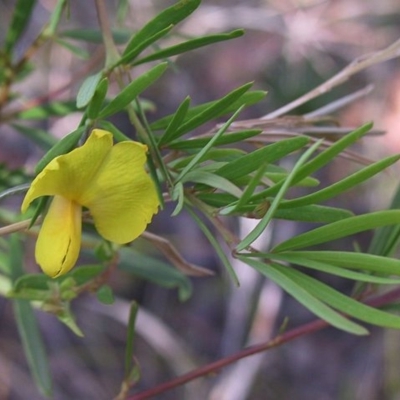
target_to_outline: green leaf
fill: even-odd
[[[233,115],[219,130],[215,135],[200,152],[199,151],[196,155],[189,163],[180,173],[178,177],[176,178],[176,182],[181,181],[187,173],[191,171],[195,166],[195,165],[199,163],[202,158],[212,147],[215,141],[224,134],[229,127],[231,123],[235,120],[237,116],[242,110],[245,106],[241,106]]]
[[[48,285],[51,280],[47,275],[41,274],[26,274],[22,275],[17,279],[15,281],[13,285],[13,291],[18,292],[28,288],[28,289],[45,290],[49,289]]]
[[[307,257],[307,255],[300,251],[293,252],[274,253],[254,253],[246,255],[251,257],[254,256],[269,259],[288,262],[297,265],[308,268],[349,279],[357,281],[379,284],[391,285],[400,283],[400,279],[382,277],[366,273],[356,272],[346,268],[349,268],[347,264],[342,267],[325,262],[317,261],[311,257]],[[362,268],[360,269],[368,271],[368,268]]]
[[[86,283],[100,275],[105,269],[105,265],[92,264],[94,265],[83,265],[78,268],[74,268],[71,272],[64,276],[67,280],[71,278],[75,281],[76,285],[80,286],[86,284]]]
[[[85,127],[81,127],[67,135],[54,145],[42,158],[38,163],[35,168],[35,173],[38,174],[42,171],[51,160],[60,155],[65,154],[72,150],[77,144],[82,136],[83,132],[85,131]]]
[[[226,110],[231,104],[239,99],[252,85],[252,83],[248,83],[236,89],[217,101],[207,108],[193,116],[192,118],[186,120],[174,133],[170,138],[174,140],[188,132],[194,129],[215,118]],[[213,139],[216,137],[214,135]]]
[[[229,105],[214,117],[217,118],[221,116],[235,111],[242,105],[250,106],[262,100],[266,95],[266,91],[251,91],[243,94],[240,98]],[[211,102],[205,103],[194,107],[188,110],[185,120],[189,120],[193,118],[197,115],[203,112],[216,104],[220,100],[216,100]],[[152,123],[151,126],[152,130],[158,130],[165,129],[168,125],[175,114],[175,113],[164,117]]]
[[[83,60],[89,60],[90,58],[90,53],[86,50],[82,48],[72,44],[67,41],[60,39],[56,39],[55,42],[68,50],[73,54],[79,58]]]
[[[12,301],[18,330],[20,336],[29,367],[36,384],[44,396],[51,396],[52,392],[52,383],[49,365],[44,343],[35,315],[31,305],[29,301],[16,299]],[[17,234],[11,235],[10,256],[9,262],[10,264],[11,277],[14,282],[23,275],[23,256],[24,252]]]
[[[318,141],[311,146],[300,158],[296,163],[277,194],[266,213],[257,225],[237,246],[237,251],[243,250],[249,246],[262,234],[272,219],[282,200],[287,191],[291,185],[298,172],[305,162],[318,147],[321,143],[321,141]]]
[[[239,199],[234,206],[229,206],[222,210],[220,210],[220,215],[226,215],[234,213],[241,209],[241,208],[246,206],[255,190],[260,183],[263,177],[268,166],[268,163],[262,163],[259,168],[255,174],[251,179],[248,185],[245,189],[242,195]],[[270,205],[268,202],[267,211]]]
[[[115,300],[113,291],[112,290],[110,286],[106,285],[102,285],[96,292],[97,299],[102,303],[108,305],[113,304]]]
[[[47,38],[54,38],[56,35],[56,31],[60,22],[64,9],[68,6],[68,0],[57,0],[52,12],[48,23],[45,28],[43,32],[43,36]]]
[[[189,207],[187,205],[186,209],[192,217],[193,219],[209,241],[214,248],[216,252],[227,271],[231,278],[238,287],[241,285],[235,271],[232,266],[229,260],[217,239],[216,238],[214,233],[210,231],[202,219],[198,217],[196,213]]]
[[[95,92],[88,106],[87,110],[87,114],[90,119],[96,119],[100,111],[102,105],[105,99],[108,89],[108,79],[104,77],[99,83],[96,88]]]
[[[33,107],[26,110],[18,113],[18,119],[37,120],[48,119],[46,118],[57,116],[63,116],[68,115],[73,112],[77,111],[76,105],[74,101],[68,101],[52,101],[51,103],[37,106],[38,107]]]
[[[219,42],[233,39],[241,36],[245,33],[242,29],[238,29],[226,34],[220,34],[205,36],[198,38],[189,40],[183,43],[178,44],[158,51],[150,55],[138,60],[133,63],[133,65],[139,65],[144,63],[166,58],[190,51],[195,49]]]
[[[225,165],[226,163],[238,158],[245,153],[241,150],[232,148],[228,149],[224,148],[224,149],[217,148],[213,145],[210,150],[209,150],[200,157],[197,163],[202,165],[196,168],[210,172],[210,171],[214,173],[221,165]],[[195,153],[195,154],[182,157],[169,163],[169,166],[176,170],[181,169],[185,167],[197,156],[198,152]],[[204,163],[207,161],[212,161],[212,163]],[[215,141],[219,140],[217,138]]]
[[[23,300],[13,300],[13,310],[16,318],[17,326],[29,367],[37,385],[43,395],[49,397],[52,393],[52,384],[49,365],[43,339],[33,310],[30,302]]]
[[[94,29],[84,28],[86,29],[79,29],[65,30],[59,33],[59,37],[63,37],[93,43],[102,44],[103,42],[102,34],[100,30]],[[124,44],[129,40],[130,34],[129,30],[123,29],[113,29],[111,33],[114,41],[117,44]]]
[[[179,271],[165,263],[156,259],[142,254],[130,248],[122,248],[119,250],[120,256],[120,261],[117,267],[122,270],[166,288],[177,288],[178,290],[179,300],[184,301],[191,297],[192,289],[191,281]]]
[[[34,128],[17,124],[13,123],[15,124],[11,124],[13,128],[17,130],[22,134],[27,137],[40,147],[45,150],[47,150],[53,146],[58,142],[54,137],[49,134],[49,132],[38,128]]]
[[[258,168],[265,163],[272,163],[297,150],[303,147],[309,143],[309,139],[306,137],[296,137],[294,138],[286,139],[269,145],[256,150],[242,157],[237,160],[233,161],[218,169],[215,173],[231,181],[233,181],[259,169]]]
[[[371,128],[373,124],[367,124],[346,135],[330,146],[315,157],[303,166],[297,175],[293,183],[296,183],[307,177],[327,164],[345,149],[366,134]],[[283,180],[275,185],[254,195],[252,199],[253,201],[264,198],[268,196],[272,196],[276,194],[284,183]]]
[[[388,256],[394,253],[399,242],[400,238],[400,224],[393,226],[389,226],[378,229],[375,233],[371,242],[368,252],[374,254]],[[399,185],[396,192],[391,204],[390,209],[400,209],[400,185]]]
[[[226,179],[219,176],[215,174],[203,171],[193,170],[186,175],[182,181],[182,183],[186,182],[190,182],[201,183],[214,188],[219,189],[228,193],[229,193],[238,198],[242,197],[242,191],[235,185]]]
[[[350,269],[356,269],[387,275],[395,275],[400,276],[400,260],[386,257],[369,254],[355,252],[335,251],[295,251],[291,252],[278,253],[286,257],[295,255],[294,256],[329,264]]]
[[[400,160],[400,155],[396,155],[384,159],[372,164],[334,184],[321,190],[305,196],[291,200],[285,201],[281,204],[281,208],[288,208],[302,206],[327,200],[336,196],[344,192],[365,181],[385,169],[399,160]]]
[[[184,198],[185,200],[184,193],[184,188],[182,182],[179,182],[174,186],[172,194],[172,199],[173,201],[177,201],[177,204],[174,210],[171,215],[171,216],[175,216],[179,214],[181,211],[184,205]]]
[[[169,30],[170,27],[175,25],[187,17],[200,5],[201,1],[199,0],[181,0],[181,1],[164,10],[160,13],[137,32],[133,36],[130,40],[123,53],[123,57],[129,54],[134,54],[136,49],[138,48],[142,49],[142,43],[147,40],[146,47],[153,43],[148,41],[148,38],[157,37],[153,42],[158,39],[157,34],[161,31],[163,31],[165,35]]]
[[[129,52],[124,52],[123,56],[113,65],[112,65],[110,69],[113,69],[121,65],[127,65],[131,63],[142,51],[150,46],[159,39],[164,36],[171,31],[174,25],[170,25],[152,36],[148,37],[144,40],[136,47]]]
[[[289,239],[277,245],[273,250],[275,252],[279,252],[307,247],[331,241],[360,232],[388,225],[400,224],[400,210],[388,210],[386,211],[379,211],[349,218],[326,225]]]
[[[11,53],[17,42],[20,38],[29,22],[35,5],[37,0],[17,0],[17,1],[14,7],[14,13],[10,25],[9,29],[7,32],[5,40],[5,49],[6,53]]]
[[[124,374],[125,380],[130,376],[133,367],[133,363],[134,355],[133,353],[135,336],[135,327],[137,315],[139,308],[137,303],[133,301],[131,304],[127,328],[127,334],[125,354]]]
[[[227,133],[223,136],[218,139],[214,144],[214,146],[218,146],[225,145],[233,143],[239,143],[244,141],[249,138],[256,136],[262,132],[261,130],[257,130],[248,130],[232,133]],[[203,137],[205,138],[187,139],[189,140],[176,141],[168,144],[168,148],[176,150],[190,150],[199,148],[203,148],[211,139],[213,137]]]
[[[259,261],[240,256],[238,256],[239,259],[253,268],[257,270],[280,286],[283,289],[313,313],[333,326],[337,328],[354,334],[361,335],[368,334],[368,331],[363,327],[351,321],[338,313],[328,306],[314,295],[309,292],[308,288],[306,288],[291,277],[288,276],[282,271],[283,267],[273,264],[267,265]]]
[[[101,120],[102,121],[98,121],[99,128],[100,127],[112,133],[114,137],[115,141],[119,142],[124,141],[131,141],[132,139],[127,136],[110,122],[109,121]]]
[[[165,71],[167,67],[167,63],[161,63],[138,77],[122,90],[108,105],[104,107],[102,111],[99,113],[98,118],[105,118],[118,112],[125,108],[128,104],[132,102],[136,97],[161,76]]]
[[[350,211],[345,209],[323,206],[315,205],[311,205],[289,209],[281,209],[283,202],[281,202],[278,209],[274,214],[274,218],[279,219],[308,222],[315,223],[330,223],[347,218],[354,216],[354,214]]]
[[[190,104],[190,97],[186,97],[184,101],[181,103],[173,117],[170,121],[165,132],[161,137],[158,142],[158,146],[160,147],[164,144],[169,142],[173,140],[175,132],[179,127],[187,114]]]
[[[82,108],[88,105],[92,99],[101,80],[102,80],[103,74],[102,72],[99,72],[86,78],[82,84],[78,92],[76,101],[76,105],[78,109]]]
[[[60,321],[66,325],[73,332],[79,337],[83,337],[84,335],[83,333],[77,324],[74,316],[71,312],[70,310],[69,303],[64,303],[64,308],[55,314],[59,321]]]
[[[371,324],[387,328],[400,329],[400,317],[374,308],[359,302],[337,291],[325,284],[300,272],[293,269],[283,267],[279,267],[280,271],[288,277],[294,280],[300,284],[314,296],[336,309],[346,314],[363,321]]]

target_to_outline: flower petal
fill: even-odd
[[[139,142],[127,142],[117,143],[112,149],[95,179],[86,189],[79,200],[80,204],[88,207],[93,217],[96,228],[103,237],[115,243],[127,243],[138,237],[146,228],[152,217],[158,210],[159,202],[154,183],[144,169],[147,147]]]
[[[53,159],[33,181],[25,197],[21,207],[22,212],[25,212],[31,202],[38,197],[51,195],[59,195],[71,200],[76,200],[85,189],[92,181],[112,147],[112,134],[103,130],[95,129],[83,145],[67,154],[59,156]]]
[[[36,245],[35,256],[37,262],[45,273],[53,278],[66,273],[74,266],[79,255],[81,236],[81,206],[74,202],[59,196],[55,196],[51,203],[40,230]]]

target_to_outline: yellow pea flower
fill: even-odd
[[[144,168],[147,146],[133,141],[126,141],[113,145],[112,133],[103,130],[95,129],[84,144],[67,154],[56,157],[39,173],[32,183],[22,203],[21,209],[24,213],[32,201],[40,196],[54,196],[40,230],[35,249],[36,261],[45,273],[52,277],[56,277],[66,273],[74,266],[79,255],[81,239],[82,207],[88,208],[93,218],[96,229],[105,239],[120,244],[128,243],[142,234],[154,214],[158,211],[159,201],[154,184]]]

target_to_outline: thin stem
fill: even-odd
[[[103,0],[95,0],[96,9],[99,23],[101,29],[103,40],[104,45],[106,53],[106,69],[112,65],[118,60],[120,56],[117,48],[114,42],[111,28],[108,17],[108,13],[105,4]]]
[[[322,320],[316,320],[278,335],[275,338],[260,344],[254,345],[246,348],[236,353],[196,369],[176,378],[161,384],[148,390],[143,391],[128,398],[127,400],[143,400],[148,399],[172,389],[180,386],[200,377],[215,373],[221,369],[236,362],[241,359],[275,348],[298,338],[318,331],[330,326],[328,323]],[[388,304],[400,299],[400,287],[389,292],[376,297],[365,302],[367,304],[371,306],[377,307]]]

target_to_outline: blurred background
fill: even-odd
[[[188,260],[216,271],[215,277],[193,279],[193,296],[185,302],[180,302],[176,290],[168,290],[121,272],[114,274],[110,283],[117,293],[117,301],[111,306],[102,305],[88,294],[73,303],[79,325],[86,336],[78,339],[52,316],[41,312],[37,314],[46,342],[53,374],[55,399],[111,399],[118,393],[123,374],[126,328],[130,301],[137,300],[141,309],[137,325],[135,354],[143,376],[136,389],[143,390],[197,367],[238,351],[248,344],[262,342],[274,336],[287,317],[287,328],[292,328],[315,318],[304,308],[246,266],[234,264],[242,284],[239,288],[233,286],[207,241],[185,214],[170,219],[172,208],[167,208],[154,219],[148,230],[170,239]],[[260,117],[288,103],[327,80],[357,57],[385,48],[400,37],[400,3],[395,0],[264,0],[205,0],[194,14],[175,29],[175,34],[194,36],[245,28],[246,36],[197,50],[179,57],[159,83],[151,87],[144,95],[154,105],[148,119],[154,120],[173,111],[188,94],[194,105],[214,100],[246,82],[254,81],[254,88],[269,91],[266,100],[246,110],[241,116],[247,119]],[[369,337],[355,337],[330,328],[237,363],[232,367],[157,397],[157,399],[264,400],[391,400],[400,399],[400,360],[399,353],[400,333],[372,328]],[[344,84],[292,111],[296,116],[308,113],[371,84],[374,88],[368,94],[334,113],[334,117],[341,126],[356,127],[371,120],[386,135],[366,137],[354,150],[373,160],[400,152],[400,61],[395,59],[366,69]],[[22,95],[21,105],[48,95],[61,100],[74,99],[84,78],[100,69],[105,59],[101,44],[75,43],[90,53],[90,59],[85,60],[55,43],[43,46],[33,59],[37,69],[18,89]],[[30,376],[16,329],[10,302],[0,298],[0,399],[21,400],[42,400]],[[387,207],[398,185],[399,167],[390,170],[339,199],[335,205],[361,212]],[[42,153],[24,137],[5,125],[0,125],[0,163],[13,170],[21,168],[31,171]],[[126,17],[123,25],[116,13],[117,0],[106,1],[111,23],[130,35],[159,11],[175,2],[129,0]],[[94,1],[70,2],[70,19],[63,22],[62,29],[98,28]],[[38,0],[33,19],[19,44],[21,55],[39,31],[55,4],[53,0]],[[60,138],[75,129],[81,118],[79,112],[65,117],[37,122],[37,126]],[[283,239],[305,228],[292,223],[280,222],[261,239],[260,246]],[[326,182],[345,176],[356,167],[353,162],[340,160],[324,171]],[[0,0],[0,41],[3,41],[16,1]],[[120,115],[114,122],[131,137],[134,133],[126,116]],[[252,227],[252,220],[231,221],[241,236]],[[351,285],[342,279],[328,282],[345,291],[351,291]],[[32,265],[33,244],[26,248],[27,264]],[[18,210],[19,202],[7,205]],[[359,240],[368,244],[369,236]]]

